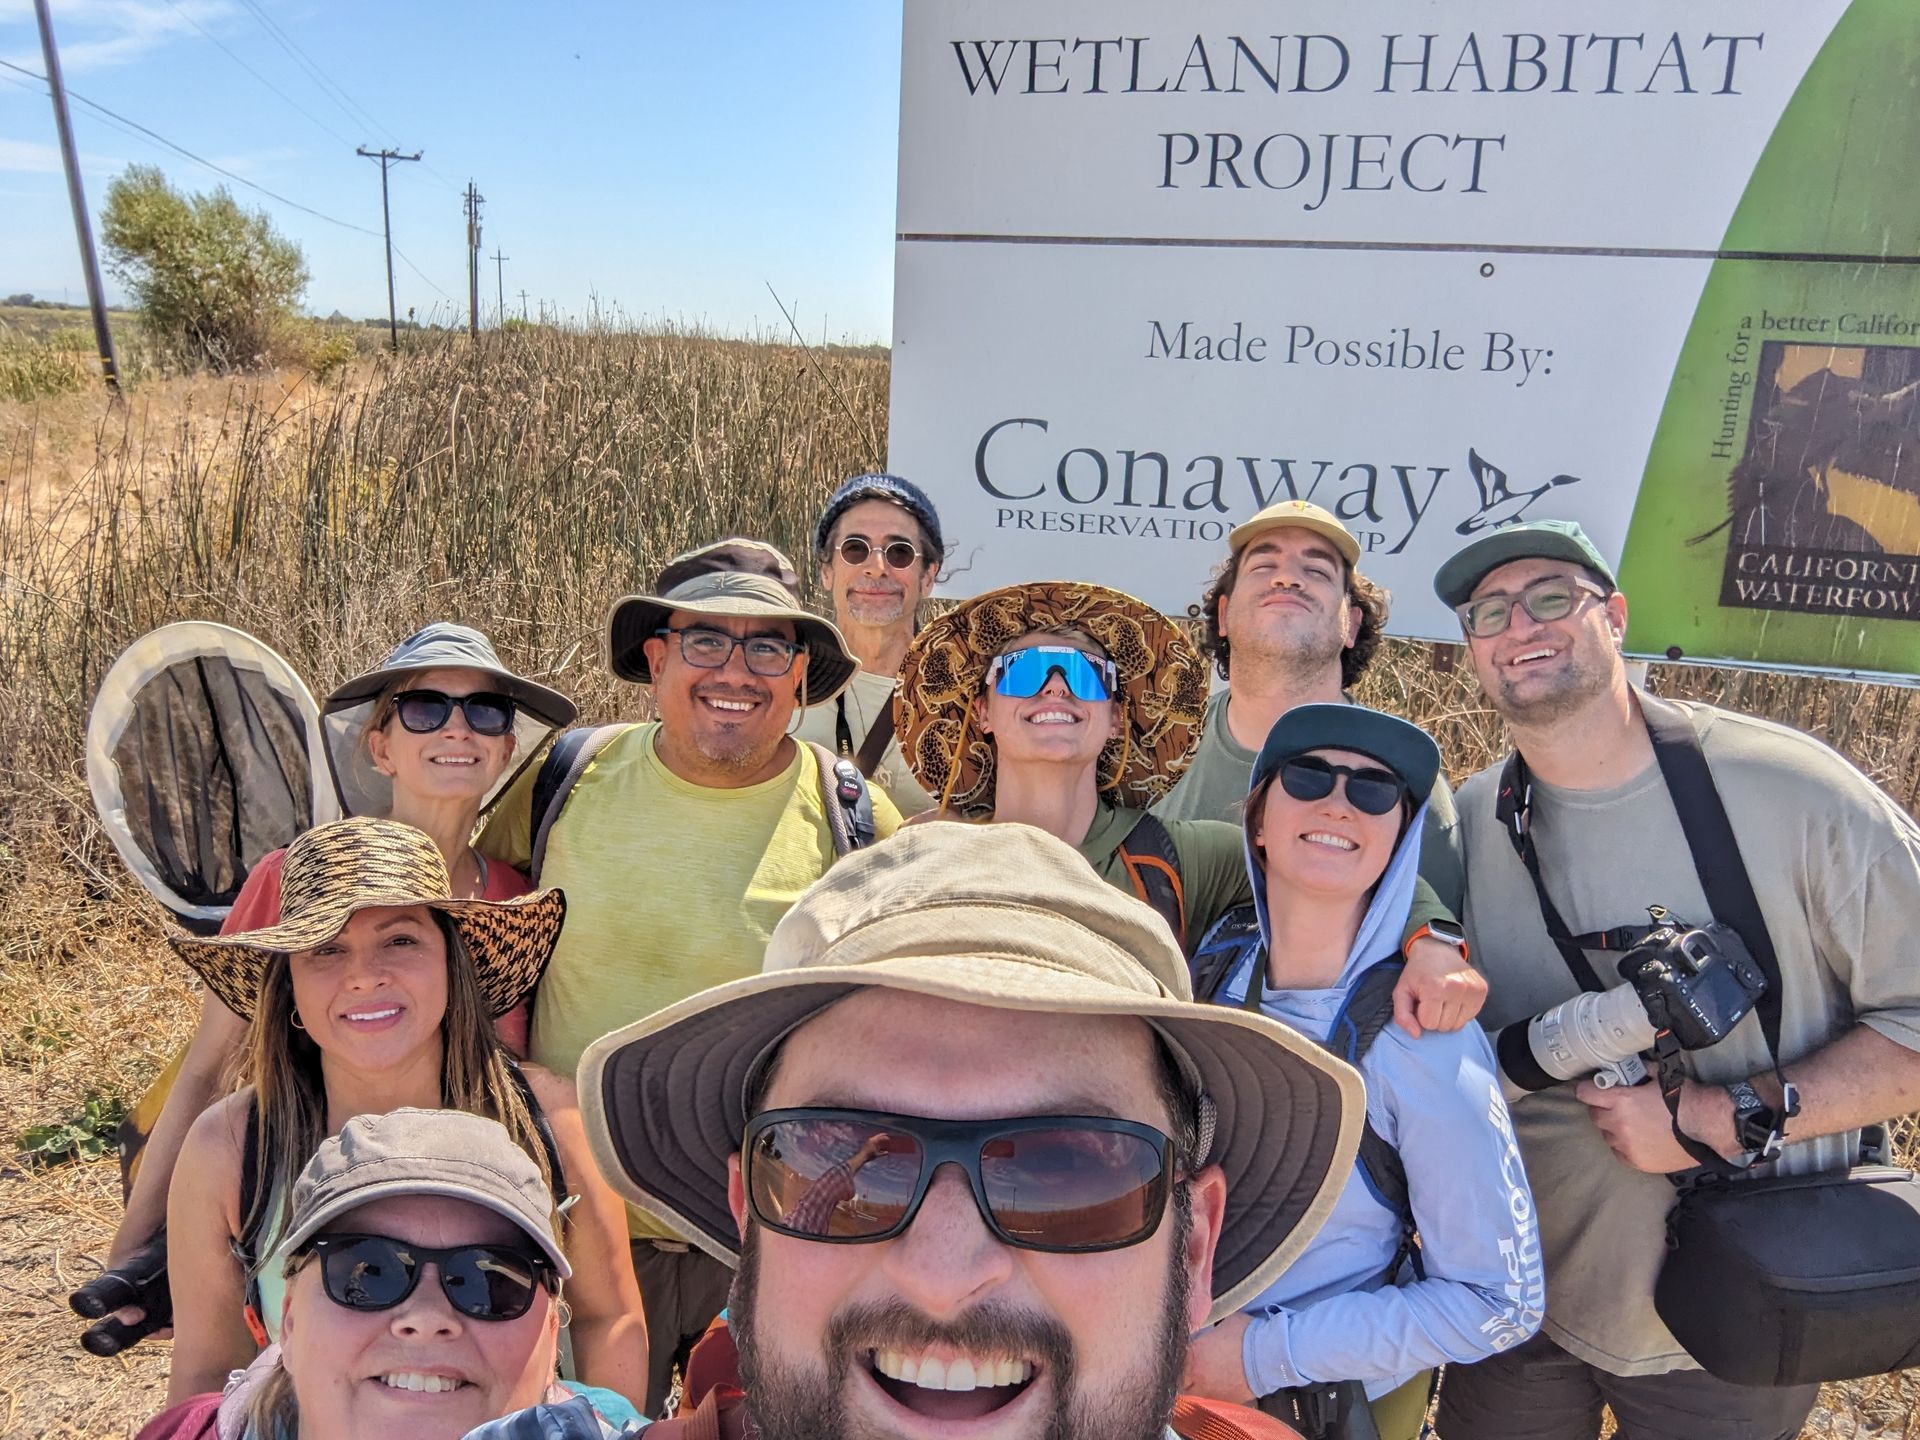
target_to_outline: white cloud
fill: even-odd
[[[0,137],[0,173],[61,174],[63,170],[60,153],[55,144]],[[83,174],[102,175],[117,172],[126,162],[81,152],[81,167]]]
[[[54,18],[63,71],[76,74],[126,64],[173,39],[197,35],[193,21],[203,26],[238,13],[229,0],[179,0],[177,6],[165,0],[64,0]],[[28,34],[7,37],[23,47],[3,57],[37,71],[42,67],[30,4],[19,0],[0,0],[0,27],[23,26]]]

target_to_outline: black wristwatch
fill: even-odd
[[[1780,1154],[1787,1136],[1787,1121],[1799,1113],[1799,1099],[1797,1089],[1790,1081],[1783,1084],[1783,1104],[1777,1109],[1765,1103],[1749,1081],[1741,1080],[1724,1087],[1732,1098],[1735,1138],[1744,1153],[1744,1163],[1748,1165],[1774,1160]]]

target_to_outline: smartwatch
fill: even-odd
[[[1445,919],[1436,919],[1424,924],[1408,939],[1405,950],[1410,951],[1413,944],[1423,938],[1434,938],[1456,949],[1463,960],[1468,959],[1468,946],[1464,930],[1457,922]]]
[[[1783,1104],[1777,1109],[1765,1103],[1748,1080],[1741,1080],[1724,1087],[1732,1099],[1735,1138],[1744,1153],[1744,1164],[1751,1165],[1775,1159],[1781,1153],[1787,1134],[1787,1121],[1799,1113],[1798,1089],[1790,1081],[1783,1084]]]

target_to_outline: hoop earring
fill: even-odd
[[[291,1012],[290,1023],[291,1027],[297,1030],[304,1032],[307,1028],[301,1020],[298,1010],[296,1009]]]

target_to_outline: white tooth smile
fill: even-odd
[[[445,1393],[460,1389],[467,1383],[453,1376],[431,1375],[414,1372],[392,1372],[379,1377],[382,1384],[390,1388],[422,1393]]]
[[[750,711],[754,708],[753,703],[708,697],[705,702],[715,708],[728,711],[745,713]]]
[[[1521,653],[1508,662],[1510,666],[1516,666],[1537,660],[1552,658],[1556,652],[1550,648]]]
[[[441,765],[464,766],[471,766],[478,763],[477,758],[469,756],[441,756],[433,759],[430,763]]]
[[[959,1356],[947,1361],[930,1353],[915,1355],[891,1349],[883,1349],[873,1352],[874,1369],[887,1378],[928,1390],[960,1392],[1025,1384],[1033,1374],[1032,1362],[1003,1357],[989,1358]]]
[[[1054,711],[1044,711],[1029,717],[1028,723],[1049,725],[1058,724],[1079,724],[1078,718],[1066,712]]]
[[[1355,841],[1326,832],[1307,832],[1301,838],[1307,842],[1345,851],[1353,851],[1359,848]]]
[[[394,1016],[400,1013],[399,1007],[390,1007],[382,1010],[350,1013],[345,1018],[351,1021],[366,1022],[380,1020]]]

